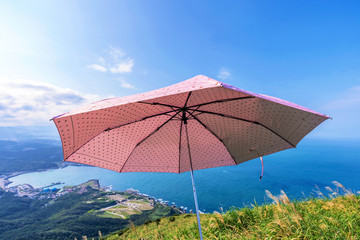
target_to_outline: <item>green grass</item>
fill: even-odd
[[[254,206],[251,208],[233,209],[223,214],[217,213],[201,215],[201,222],[204,239],[360,239],[360,196],[354,194],[347,190],[340,184],[335,182],[338,191],[334,191],[330,188],[326,188],[330,192],[327,198],[320,192],[317,193],[323,198],[313,198],[303,202],[297,201],[291,202],[282,190],[280,197],[274,197],[269,191],[266,195],[273,200],[274,204],[259,206]],[[192,214],[187,214],[178,216],[174,218],[162,218],[156,222],[148,222],[142,226],[132,227],[102,238],[107,240],[124,239],[199,239],[198,230],[196,222],[196,216]],[[346,195],[339,197],[339,189]]]
[[[120,205],[116,206],[112,208],[118,209],[121,209],[128,208],[128,207]]]
[[[97,215],[101,217],[108,218],[112,218],[125,219],[129,218],[130,215],[126,213],[122,212],[121,214],[124,216],[122,217],[105,211],[97,214]]]
[[[89,186],[96,189],[97,188],[99,188],[99,184],[98,180],[93,179],[91,180],[90,180],[84,183],[79,185],[80,186]]]

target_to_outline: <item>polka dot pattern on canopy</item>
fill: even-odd
[[[64,157],[65,159],[72,153],[81,147],[89,141],[104,131],[104,130],[143,119],[145,117],[151,116],[170,111],[167,107],[159,106],[151,106],[146,104],[134,103],[135,104],[123,105],[106,109],[88,112],[71,116],[54,119],[56,125],[63,143]]]
[[[326,117],[312,114],[308,112],[284,105],[276,103],[262,99],[259,99],[259,112],[261,113],[258,118],[258,122],[259,122],[268,127],[282,136],[296,146],[301,139],[310,132],[318,125],[327,119]],[[295,134],[297,136],[303,136],[300,138],[292,138],[291,136]],[[309,116],[313,115],[313,117]]]
[[[198,119],[207,126],[221,139],[222,139],[227,149],[234,158],[237,163],[252,159],[252,158],[247,159],[247,156],[253,156],[257,157],[266,155],[275,152],[279,150],[279,146],[284,148],[280,150],[284,150],[292,147],[292,146],[275,134],[263,127],[259,125],[234,119],[224,117],[216,115],[208,114],[205,113],[197,116]]]
[[[240,92],[225,88],[221,87],[217,87],[219,88],[210,88],[201,90],[193,91],[189,100],[188,105],[189,107],[194,106],[196,106],[200,104],[209,103],[214,101],[230,99],[237,98],[250,97],[250,95]]]
[[[235,163],[228,151],[222,142],[202,125],[194,119],[189,120],[187,125],[192,164],[193,170],[216,167],[224,166],[235,165]],[[187,143],[185,123],[182,129],[182,135],[180,167],[180,172],[190,171],[190,163],[188,150]]]
[[[156,131],[133,150],[126,162],[121,172],[169,172],[178,173],[179,169],[179,136],[180,138],[179,131],[181,121],[175,120],[171,120]]]
[[[57,127],[62,143],[64,160],[65,159],[76,150],[74,148],[73,128],[73,124],[70,116],[66,117],[59,118],[55,120],[54,121]]]
[[[249,99],[243,99],[201,106],[198,110],[203,111],[207,111],[227,115],[260,123],[278,134],[295,146],[303,137],[321,123],[327,119],[327,118],[318,115],[314,115],[308,112],[258,98],[253,98]]]
[[[167,121],[171,117],[162,115],[157,117],[147,119],[143,121],[131,124],[111,130],[103,132],[84,145],[84,146],[68,158],[67,161],[71,161],[110,169],[116,171],[121,171],[126,161],[129,157],[132,151],[135,149],[136,145],[153,132],[160,126]],[[148,155],[146,155],[139,159],[144,159]]]
[[[144,101],[144,102],[149,103],[157,103],[169,105],[174,106],[180,108],[184,106],[186,102],[187,96],[188,98],[189,93],[185,92],[187,93],[176,94],[176,95],[162,97]],[[168,110],[172,109],[170,106]],[[175,109],[177,109],[178,108],[173,108]]]

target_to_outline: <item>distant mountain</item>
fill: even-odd
[[[7,175],[16,172],[22,172],[35,171],[58,167],[62,163],[63,155],[61,146],[60,141],[45,139],[26,139],[28,140],[12,141],[4,140],[0,140],[0,175],[5,174]]]
[[[38,139],[49,139],[56,140],[60,142],[60,138],[56,128],[54,124],[50,124],[46,126],[26,126],[0,127],[0,140],[21,141],[25,140]]]

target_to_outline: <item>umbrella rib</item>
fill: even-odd
[[[188,102],[190,97],[192,93],[191,91],[190,91],[187,97],[186,101],[184,105],[184,107],[187,107]]]
[[[207,130],[219,140],[223,145],[226,149],[227,149],[227,148],[224,143],[222,139],[216,134],[206,125],[195,116],[192,113],[188,112],[193,118],[197,121]],[[228,150],[230,157],[231,155],[231,157],[234,162],[236,166],[237,164],[234,158],[230,153]]]
[[[183,121],[181,121],[180,129],[179,142],[179,169],[178,173],[180,173],[180,169],[181,157],[181,149],[182,135],[182,131]]]
[[[196,109],[188,109],[193,111],[191,112],[193,113],[195,113],[193,112],[200,108],[200,106],[197,106]],[[189,113],[190,115],[190,112]]]
[[[155,102],[147,103],[149,102],[143,102],[141,101],[137,103],[141,103],[151,105],[157,105],[169,107],[173,109],[175,111],[177,111],[172,108],[174,108],[179,109],[180,107],[178,106],[166,104]]]
[[[291,143],[283,137],[270,128],[258,122],[245,119],[236,117],[229,115],[218,113],[207,111],[199,110],[195,110],[198,112],[210,114],[217,115],[223,117],[234,119],[246,122],[251,123],[262,126],[264,128],[270,131],[279,137],[293,147],[296,148],[296,146]]]
[[[173,111],[168,111],[163,113],[155,114],[156,115],[147,116],[141,119],[133,121],[134,122],[129,122],[124,124],[109,128],[108,128],[103,131],[107,131],[122,127],[130,124],[136,123],[142,121],[143,121],[150,118],[159,116],[164,115],[169,115],[167,114],[175,112],[178,110],[171,110]]]
[[[125,161],[122,167],[119,172],[121,172],[126,164],[128,160],[131,156],[136,148],[147,139],[158,131],[167,123],[171,120],[178,114],[181,112],[180,110],[178,111],[171,117],[163,123],[147,136],[144,138],[139,142],[138,142],[132,150],[131,152]]]
[[[306,120],[311,114],[312,113],[308,113],[308,115],[304,118],[303,119],[300,123],[292,132],[288,137],[289,139],[298,129]]]
[[[81,153],[76,153],[76,154],[92,158],[102,161],[110,163],[115,165],[118,164],[104,159],[100,158],[85,154]]]
[[[219,103],[232,101],[246,99],[251,99],[256,97],[252,96],[247,96],[245,97],[232,98],[226,99],[217,100],[213,101],[204,103],[191,106],[189,106],[189,108],[196,107],[198,107],[211,104],[215,103]]]
[[[72,116],[70,116],[71,123],[72,127],[73,139],[72,138],[73,146],[74,148],[75,146],[75,133],[73,121]]]

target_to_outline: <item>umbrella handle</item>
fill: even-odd
[[[262,165],[262,170],[261,175],[259,180],[260,182],[263,176],[264,170],[264,165],[262,155],[260,158]]]

